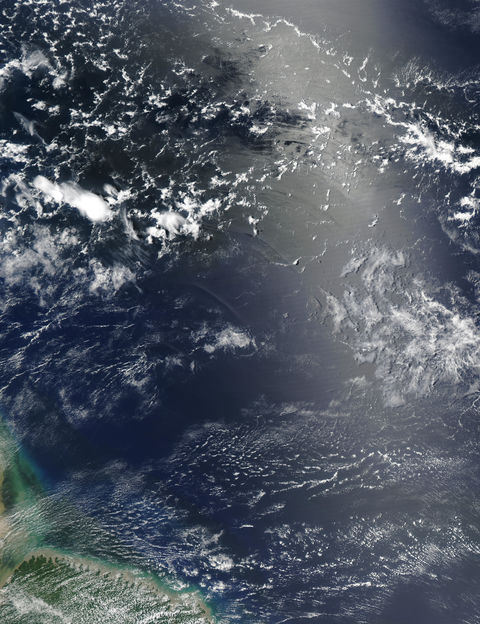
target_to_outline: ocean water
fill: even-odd
[[[478,411],[480,340],[478,333],[480,162],[478,2],[342,0],[196,2],[147,0],[27,0],[0,3],[0,387],[2,468],[0,614],[6,623],[193,622],[388,624],[476,623],[479,603]]]

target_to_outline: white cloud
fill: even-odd
[[[46,178],[42,176],[36,176],[33,182],[34,187],[50,199],[58,203],[66,203],[76,208],[84,216],[93,222],[103,222],[109,220],[112,216],[112,212],[107,202],[101,197],[91,192],[84,189],[77,184],[72,182],[66,182],[59,184],[50,181]]]
[[[112,267],[104,267],[101,263],[96,260],[92,260],[91,267],[93,271],[94,277],[89,287],[89,290],[94,293],[104,292],[109,293],[115,292],[126,283],[135,280],[135,275],[129,268],[122,265],[116,264]]]
[[[203,342],[203,348],[206,352],[211,354],[218,350],[227,351],[234,351],[240,349],[245,349],[251,346],[255,346],[254,340],[244,331],[231,325],[228,325],[218,332],[204,327],[193,336],[196,343]]]

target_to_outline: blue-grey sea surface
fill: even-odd
[[[480,253],[480,6],[478,1],[416,0],[177,0],[1,0],[0,15],[0,403],[6,426],[39,476],[44,491],[34,512],[49,518],[40,530],[47,546],[167,578],[173,587],[198,589],[219,622],[254,624],[476,624],[480,616],[479,331]],[[0,591],[12,622],[98,622],[85,611],[83,619],[7,589]]]

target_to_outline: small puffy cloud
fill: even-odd
[[[210,328],[204,327],[194,334],[194,340],[197,344],[202,343],[203,350],[212,355],[215,351],[225,351],[223,352],[242,350],[251,347],[255,347],[255,341],[250,337],[246,331],[228,324],[227,326],[217,332]]]

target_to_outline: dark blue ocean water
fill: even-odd
[[[0,134],[1,200],[0,393],[7,424],[42,476],[47,500],[67,501],[78,514],[52,520],[46,540],[51,545],[137,567],[200,588],[222,621],[409,624],[474,623],[478,615],[478,371],[480,367],[478,229],[480,151],[478,81],[480,14],[476,3],[351,1],[193,3],[134,0],[40,2],[1,3]]]

